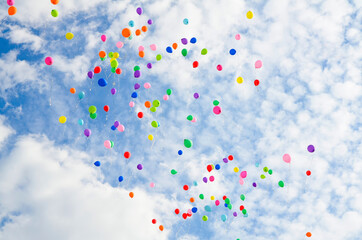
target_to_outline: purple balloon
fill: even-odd
[[[143,168],[142,164],[138,164],[137,167],[138,170],[142,170]]]
[[[91,71],[88,72],[88,76],[91,80],[92,79],[94,75],[95,74]]]
[[[315,151],[315,147],[313,145],[309,145],[307,148],[307,150],[311,153],[313,153]]]
[[[189,41],[185,38],[182,38],[181,41],[183,45],[186,45],[188,42]]]
[[[194,93],[194,95],[193,95],[195,99],[198,99],[199,98],[199,94],[198,93]]]
[[[136,90],[140,88],[141,87],[140,84],[136,83],[134,86],[135,91]]]
[[[141,15],[143,12],[142,8],[140,7],[139,6],[136,10],[137,14]]]
[[[87,137],[89,137],[91,134],[91,130],[89,129],[85,129],[84,131],[84,135]]]
[[[118,128],[117,127],[121,124],[120,123],[119,121],[115,121],[114,123],[114,127]]]
[[[153,23],[152,19],[150,19],[147,21],[149,25],[152,25]]]
[[[112,95],[113,95],[118,91],[114,88],[112,88],[111,91]]]
[[[224,163],[228,163],[228,159],[227,158],[223,158]]]
[[[203,177],[203,180],[206,184],[208,180],[207,177]]]
[[[252,185],[254,186],[252,187],[257,187],[257,185],[254,181]]]
[[[152,63],[148,63],[147,66],[148,69],[151,69],[152,67]]]
[[[138,70],[134,72],[134,76],[135,78],[139,78],[141,76],[141,72]]]
[[[237,212],[233,212],[233,216],[236,217],[237,217]]]

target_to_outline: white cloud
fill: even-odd
[[[0,116],[0,150],[5,146],[4,143],[8,137],[14,134],[15,133],[14,129],[9,126],[6,124],[5,123],[7,119],[5,116],[1,115]]]

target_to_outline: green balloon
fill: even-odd
[[[162,59],[162,55],[161,54],[157,54],[159,55],[156,55],[156,60],[159,61]]]
[[[173,175],[177,174],[177,172],[174,168],[173,170],[172,168],[171,173]]]
[[[231,210],[232,208],[232,204],[228,204],[228,209]]]
[[[225,199],[225,203],[230,204],[230,200],[231,199],[227,198]]]
[[[187,120],[191,121],[193,118],[193,116],[192,115],[188,115],[187,118]]]
[[[154,100],[152,104],[153,104],[154,107],[159,107],[160,105],[160,101],[158,100]]]
[[[280,187],[284,187],[284,182],[283,181],[279,181],[278,184]]]
[[[58,17],[58,11],[54,9],[51,11],[51,15],[54,17]]]
[[[264,167],[263,170],[264,172],[268,172],[268,167]]]
[[[88,109],[90,114],[95,113],[97,110],[97,108],[93,105],[88,108],[90,109]]]
[[[111,145],[111,148],[113,148],[114,144],[114,142],[112,141],[110,141]]]
[[[114,57],[114,53],[113,52],[109,52],[108,56],[109,58],[113,58]]]
[[[134,71],[136,71],[140,70],[140,67],[136,65],[134,68]]]
[[[199,197],[200,199],[204,199],[204,195],[202,194],[200,194]]]
[[[201,54],[204,55],[206,55],[208,51],[207,50],[206,48],[205,48],[201,50]]]
[[[157,108],[156,110],[156,107],[152,106],[150,109],[151,112],[156,112]]]
[[[133,36],[131,35],[132,36],[128,37],[128,40],[132,40]]]
[[[265,179],[266,178],[264,174],[261,174],[260,178],[263,179]]]
[[[271,176],[273,172],[272,169],[269,169],[268,173],[269,173]]]
[[[117,60],[113,60],[111,63],[111,67],[116,68],[118,67],[118,61]]]
[[[245,200],[245,196],[246,195],[242,194],[241,193],[240,198],[243,202]]]
[[[187,148],[191,148],[192,146],[192,141],[188,139],[184,139],[184,146]]]
[[[107,58],[105,57],[106,58],[101,58],[101,61],[103,61]]]
[[[213,103],[214,106],[218,106],[219,105],[219,101],[218,100],[214,100]]]
[[[167,89],[166,93],[168,94],[166,95],[171,95],[172,94],[172,90],[171,89]]]
[[[112,67],[111,70],[112,73],[115,73],[116,72],[116,68]]]
[[[97,117],[97,113],[91,113],[90,116],[91,119],[96,119]]]
[[[203,221],[207,221],[208,219],[208,218],[205,214],[202,218]]]
[[[247,211],[246,209],[243,209],[242,212],[244,215],[248,212]]]
[[[188,52],[187,53],[187,49],[182,49],[182,51],[181,52],[184,57],[186,57]]]
[[[152,127],[157,128],[158,126],[158,122],[156,121],[152,121],[151,124]]]

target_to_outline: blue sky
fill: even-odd
[[[312,232],[312,239],[360,239],[362,221],[361,142],[361,98],[362,94],[361,63],[361,4],[357,1],[301,1],[295,2],[275,0],[250,2],[244,1],[137,1],[82,0],[74,2],[61,1],[55,6],[48,1],[15,2],[17,14],[7,17],[7,2],[1,2],[0,77],[0,239],[7,239],[301,239],[307,239],[306,232]],[[109,58],[101,62],[98,55],[99,50],[119,53],[120,76],[112,73]],[[124,38],[121,33],[131,19],[135,22],[132,32],[144,25],[148,26],[148,31],[129,40]],[[155,113],[144,107],[144,101],[160,100],[161,104]],[[125,132],[112,131],[111,127],[116,120],[125,126]],[[103,71],[90,80],[86,74],[101,65]],[[97,107],[97,119],[91,119],[87,110],[92,104]],[[181,214],[196,206],[198,211],[184,221]],[[217,99],[223,112],[219,115],[213,114],[213,102]],[[198,38],[195,44],[182,45],[181,38]],[[260,179],[264,167],[272,168],[273,174]],[[243,185],[238,182],[241,170],[249,173]],[[176,42],[179,46],[172,54],[166,53],[166,48]],[[231,199],[232,209],[224,207],[223,195]],[[141,77],[136,79],[133,75],[135,65],[140,66]],[[220,170],[206,171],[208,164],[221,165]],[[138,57],[138,46],[145,46],[145,58]],[[193,140],[192,148],[184,148],[184,138]],[[97,83],[99,78],[107,79],[108,85],[102,88]],[[281,159],[286,152],[292,157],[289,165]],[[53,65],[47,66],[43,60],[48,56],[53,57]],[[262,69],[254,69],[255,60],[263,60]],[[168,101],[162,100],[168,88],[173,90]],[[114,141],[113,149],[103,147],[106,140]],[[59,10],[59,17],[53,18],[49,13],[53,9]],[[239,209],[243,204],[249,213],[245,218]],[[82,132],[87,128],[92,130],[91,136],[87,139]],[[214,176],[216,181],[204,183],[202,178]],[[223,158],[233,154],[235,160],[224,163]],[[312,155],[307,150],[310,143],[317,149]],[[67,116],[66,124],[59,124],[59,116]],[[161,124],[157,129],[150,126],[153,119]],[[185,120],[188,115],[196,116],[197,122]],[[67,31],[74,34],[72,41],[65,38]],[[280,179],[286,183],[284,189],[277,186]],[[142,16],[135,13],[138,6],[143,8]],[[245,18],[248,11],[255,13],[252,19]],[[188,50],[186,58],[181,55],[182,47]],[[125,42],[122,48],[115,47],[118,41]],[[260,86],[254,87],[254,79],[260,79]],[[130,97],[135,90],[139,94],[135,100]],[[123,155],[128,150],[132,155],[126,160]],[[191,67],[194,60],[199,62],[199,68]],[[103,105],[111,107],[108,113],[103,112]],[[85,91],[85,97],[79,101],[78,94]],[[203,48],[209,49],[207,55],[200,55]],[[243,77],[243,84],[236,83],[237,77]],[[140,83],[141,89],[134,90],[134,83]],[[144,89],[144,83],[151,83],[151,89]],[[151,44],[157,44],[156,52],[150,49]],[[228,53],[231,48],[236,50],[234,57]],[[219,63],[223,66],[222,72],[215,69]],[[111,94],[111,87],[118,89],[116,95]],[[224,223],[220,218],[224,213],[228,217]],[[138,111],[144,113],[142,120],[137,117]],[[157,53],[162,55],[162,61],[156,61]],[[95,161],[101,161],[101,167],[93,166]],[[191,188],[187,191],[182,190],[185,183]],[[197,100],[193,96],[195,91],[201,95]],[[123,176],[125,181],[118,183],[118,176]],[[182,24],[185,17],[190,21],[188,25]],[[76,88],[76,94],[71,94],[69,88]],[[106,42],[100,41],[103,34],[107,36]],[[171,168],[179,172],[175,175],[170,174]],[[84,120],[83,127],[78,124],[79,118]],[[152,70],[146,67],[147,63],[153,63]],[[138,163],[143,165],[143,170],[137,170]],[[246,196],[245,202],[240,199],[241,193]],[[205,211],[205,206],[211,206],[211,212]],[[173,213],[176,208],[180,209],[180,215]],[[129,105],[130,101],[136,102],[132,109]],[[129,192],[134,192],[134,198],[129,198]],[[164,225],[164,231],[159,231],[159,225]],[[154,20],[152,25],[147,24],[148,19]],[[236,34],[242,35],[240,40],[235,39]],[[201,220],[204,215],[208,216],[208,221]],[[154,141],[147,140],[151,133]],[[307,169],[313,173],[306,176]]]

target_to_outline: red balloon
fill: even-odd
[[[212,166],[211,165],[207,165],[207,169],[210,173],[212,170]]]
[[[108,112],[109,110],[109,106],[107,105],[105,105],[103,109],[104,109],[105,112]]]
[[[140,119],[143,118],[143,112],[138,112],[138,114],[137,114]]]
[[[152,223],[155,224],[156,224],[157,220],[156,222],[156,219],[152,219]]]
[[[183,188],[186,192],[189,188],[188,185],[184,185]]]
[[[241,211],[245,208],[244,207],[242,204],[240,207],[240,211]]]
[[[224,194],[223,199],[224,200],[227,198]]]
[[[254,79],[254,85],[257,86],[258,86],[260,82],[257,78],[255,81]]]
[[[307,172],[306,170],[306,175],[309,176],[311,175],[311,171],[309,169]]]
[[[101,72],[101,67],[97,66],[94,68],[94,73],[97,74]]]
[[[175,209],[175,214],[179,214],[180,212],[180,210],[179,209]]]
[[[185,213],[183,213],[182,216],[185,220],[187,218],[187,214]]]
[[[193,68],[197,68],[199,65],[198,61],[194,61],[193,64]]]
[[[126,159],[130,158],[131,154],[130,152],[126,151],[124,154],[124,156]]]
[[[123,71],[119,68],[116,69],[116,74],[121,74],[122,72]]]
[[[233,157],[233,156],[234,155],[229,155],[228,158],[231,162],[234,158]]]
[[[187,216],[191,217],[192,215],[192,213],[187,213]]]

